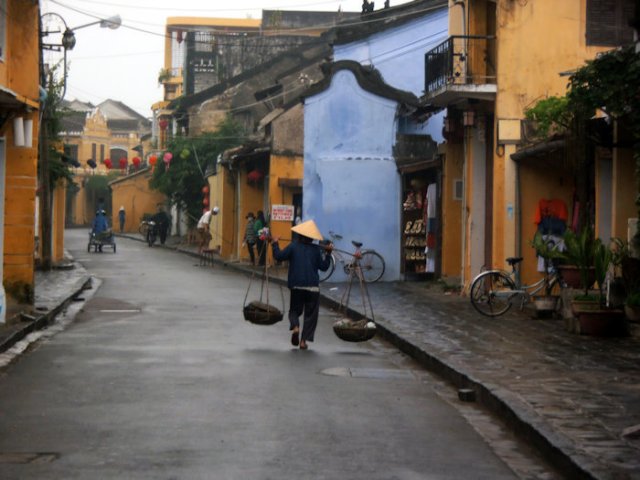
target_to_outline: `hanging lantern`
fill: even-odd
[[[93,169],[95,169],[97,166],[96,162],[92,159],[91,159],[87,161],[87,165]]]
[[[148,160],[150,165],[153,166],[155,166],[157,162],[157,156],[153,155],[151,155]]]
[[[173,157],[172,153],[170,152],[166,152],[163,157],[163,159],[164,163],[168,165],[171,161]]]
[[[181,151],[180,156],[183,159],[187,159],[190,155],[190,151],[186,148]]]
[[[120,169],[124,170],[126,168],[127,164],[127,158],[125,157],[121,158],[120,157],[119,164]]]
[[[113,165],[112,160],[108,158],[104,160],[104,164],[108,170],[112,169]]]
[[[141,160],[140,158],[136,156],[137,157],[133,157],[132,162],[136,169],[137,168],[138,168],[141,162]]]
[[[208,197],[204,197],[202,202],[205,207],[208,207],[209,205],[209,201]]]
[[[210,186],[206,185],[202,188],[202,193],[204,194],[208,194],[210,190],[209,191],[209,187]]]
[[[260,182],[264,177],[264,173],[259,170],[253,170],[247,174],[247,181],[251,184],[256,184]]]
[[[168,126],[168,121],[165,119],[159,121],[159,126],[161,130],[166,130]]]

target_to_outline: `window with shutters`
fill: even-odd
[[[612,46],[617,46],[633,42],[633,29],[628,22],[633,18],[635,6],[633,0],[587,0],[586,37],[587,45]]]

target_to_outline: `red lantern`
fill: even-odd
[[[124,170],[126,168],[127,164],[127,159],[128,158],[124,157],[119,160],[119,167]]]
[[[208,194],[210,190],[209,191],[209,186],[207,185],[202,188],[203,195],[204,194]]]
[[[171,161],[173,157],[172,153],[170,152],[166,152],[163,157],[163,160],[165,164],[169,164]]]
[[[113,164],[112,163],[111,159],[108,158],[104,160],[104,163],[107,169],[112,169]]]
[[[133,165],[137,168],[138,168],[141,162],[141,159],[137,156],[132,159],[132,161]]]
[[[205,207],[208,207],[209,205],[209,199],[206,197],[204,197],[202,202]]]
[[[168,121],[164,119],[159,121],[159,125],[161,130],[166,130],[168,126]]]
[[[253,170],[247,174],[247,181],[252,184],[256,184],[260,182],[264,177],[264,173],[258,170]]]
[[[150,165],[153,166],[155,166],[157,162],[157,156],[153,155],[151,155],[148,160]]]

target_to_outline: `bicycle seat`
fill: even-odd
[[[352,241],[352,244],[357,248],[358,248],[362,247],[363,243],[355,241]]]
[[[523,257],[508,257],[510,258],[506,258],[506,262],[511,266],[513,266],[519,263],[523,260]]]

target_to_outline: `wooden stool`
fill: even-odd
[[[213,249],[204,249],[201,251],[200,258],[200,266],[206,266],[208,265],[213,266],[214,264],[214,254],[215,250]]]

